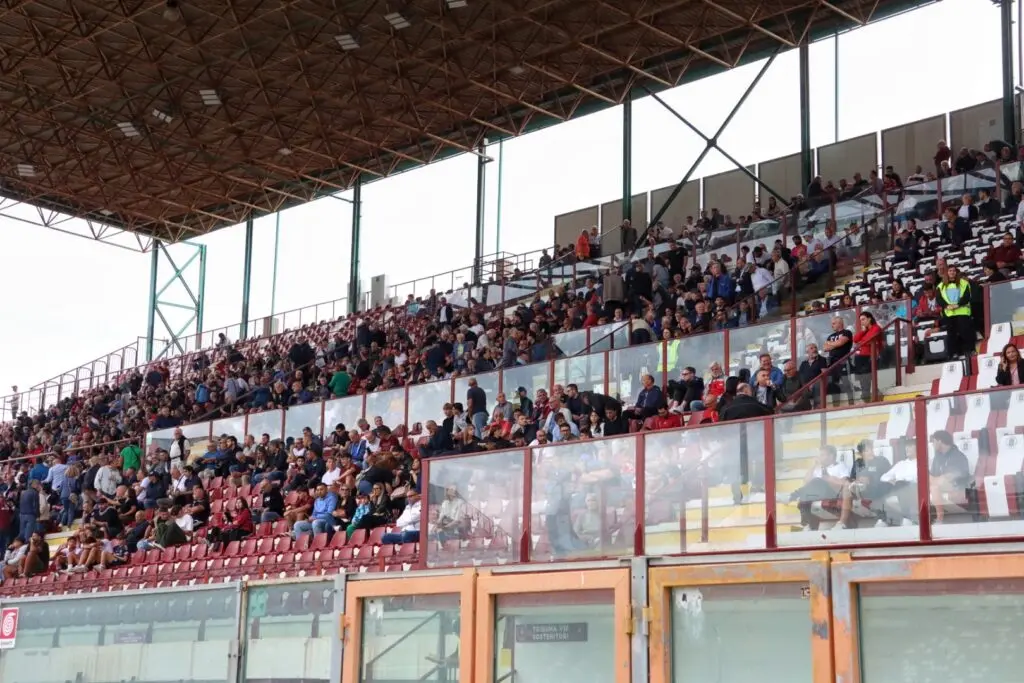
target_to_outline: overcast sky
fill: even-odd
[[[146,333],[150,257],[0,217],[0,252],[6,256],[0,275],[0,321],[4,334],[0,349],[0,396],[14,383],[24,389],[137,340]],[[934,5],[839,37],[839,141],[1000,97],[999,8],[981,0],[946,0]],[[544,247],[552,242],[554,215],[615,199],[621,194],[621,106],[517,139],[504,145],[500,250],[517,253]],[[476,160],[466,155],[363,187],[362,274],[364,281],[385,272],[391,285],[470,265],[473,257]],[[280,312],[339,298],[346,295],[349,273],[351,206],[337,198],[328,198],[281,213],[275,310]],[[744,165],[799,152],[797,53],[792,50],[777,59],[719,142]],[[650,98],[634,102],[633,192],[642,192],[678,182],[704,143]],[[205,330],[237,323],[241,316],[243,229],[239,225],[199,240],[208,247]],[[760,68],[757,63],[665,93],[662,97],[708,133],[713,132]],[[830,38],[811,46],[812,145],[835,143],[835,41]],[[271,313],[275,216],[260,218],[256,224],[251,318]],[[495,251],[497,244],[497,163],[488,166],[487,253]],[[733,169],[730,163],[713,151],[698,170],[697,177]],[[180,265],[191,252],[186,245],[171,249]],[[438,290],[450,287],[450,278],[437,281]]]

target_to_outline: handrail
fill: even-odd
[[[144,441],[144,435],[139,437],[126,437],[118,440],[67,448],[59,452],[65,455],[79,451],[83,451],[121,444],[127,444],[137,440]],[[34,454],[27,454],[1,461],[0,462],[0,467],[7,466],[25,461],[33,461],[58,455],[58,451],[49,451],[44,453]]]
[[[419,630],[435,619],[439,618],[441,611],[439,610],[430,614],[415,625],[404,634],[373,657],[366,665],[370,667],[384,656],[396,648],[403,643],[410,637]]]
[[[752,294],[743,297],[726,306],[726,311],[731,313],[738,310],[743,303],[751,304],[751,311],[757,312],[754,306],[757,302],[759,292],[765,289],[773,290],[778,286],[785,285],[787,280],[793,280],[789,283],[795,306],[796,282],[799,264],[810,260],[812,255],[808,254],[803,260],[799,261],[785,274],[775,278],[763,287]],[[824,246],[823,253],[833,249],[842,242],[852,237],[854,228],[861,233],[862,227],[858,222],[853,222],[841,233],[834,236],[831,242]],[[588,347],[572,355],[577,356],[588,353],[589,347],[611,340],[618,331],[617,329],[596,340],[588,341]],[[787,225],[786,216],[780,222],[782,229],[781,235],[785,238]],[[709,330],[709,331],[688,336],[695,337],[705,334],[715,334],[723,332],[723,330]],[[864,239],[865,257],[869,248],[868,240]],[[762,318],[757,318],[750,323],[755,324]],[[791,314],[796,316],[796,311],[792,309]],[[815,210],[808,212],[813,214]]]

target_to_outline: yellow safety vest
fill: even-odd
[[[959,297],[958,301],[963,301],[970,288],[970,283],[966,280],[962,278],[955,283],[940,283],[938,286],[939,293],[945,305],[950,305],[950,302],[946,295],[946,291],[951,288],[956,288],[959,293]],[[948,311],[944,307],[943,312],[944,317],[965,316],[971,316],[971,308],[969,304],[959,306],[952,311]]]

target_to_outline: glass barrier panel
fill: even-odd
[[[240,446],[244,443],[246,423],[245,425],[245,416],[235,416],[233,417],[214,420],[212,424],[212,432],[215,439],[219,438],[223,435],[234,436]]]
[[[494,405],[499,388],[500,376],[500,371],[496,371],[472,376],[477,380],[478,386],[485,393],[486,404],[480,412],[485,412],[489,418]],[[461,403],[466,413],[467,422],[472,422],[472,417],[469,413],[470,409],[468,399],[469,377],[458,377],[455,381],[455,402]]]
[[[833,323],[833,318],[839,318],[841,323],[840,329],[854,329],[856,324],[857,310],[853,308],[843,308],[823,313],[795,318],[796,329],[797,357],[800,363],[808,359],[809,350],[812,345],[820,356],[828,357],[824,345],[830,335],[834,334]]]
[[[718,683],[745,683],[755,680],[785,681],[789,683],[809,683],[813,680],[812,663],[812,627],[809,603],[805,596],[810,586],[796,583],[727,585],[674,588],[671,593],[672,679],[681,683],[711,681]]]
[[[526,395],[532,400],[536,395],[538,389],[548,389],[552,386],[549,375],[550,363],[545,362],[513,367],[503,370],[502,382],[503,392],[506,396],[508,401],[516,407],[520,404],[518,389],[522,388],[526,389]]]
[[[1011,323],[1013,336],[1024,335],[1024,278],[986,286],[987,293],[989,298],[989,324]]]
[[[634,403],[642,387],[642,376],[652,374],[656,385],[661,386],[663,382],[663,368],[662,357],[665,347],[665,343],[656,343],[609,351],[609,366],[608,389],[609,395],[620,400],[625,406]]]
[[[458,681],[460,642],[460,596],[455,594],[367,598],[362,601],[362,634],[358,683],[390,681]]]
[[[913,541],[919,539],[918,518],[915,433],[913,403],[905,402],[823,412],[807,413],[775,418],[775,445],[778,545],[782,546]]]
[[[384,424],[393,430],[405,423],[405,388],[398,388],[385,391],[370,393],[366,395],[366,417],[373,427],[377,426],[377,417],[381,418]]]
[[[733,424],[708,425],[688,430],[645,434],[645,549],[650,554],[672,554],[756,548],[764,548],[766,516],[764,490],[764,424],[761,420]]]
[[[595,353],[611,349],[628,347],[630,339],[630,323],[626,321],[607,324],[594,327],[590,329],[590,340],[589,353]]]
[[[791,357],[791,318],[757,325],[728,330],[730,355],[727,371],[728,375],[736,375],[742,369],[748,370],[753,379],[761,365],[760,355],[768,353],[771,357],[771,367],[781,369],[783,362]]]
[[[320,402],[291,406],[285,410],[285,438],[292,437],[296,439],[301,439],[303,435],[303,430],[308,427],[314,435],[323,437],[321,420],[322,406]]]
[[[506,594],[495,596],[493,681],[561,681],[565,683],[579,683],[614,680],[616,623],[615,618],[614,591],[602,589],[552,593]]]
[[[429,497],[430,521],[426,554],[428,566],[472,566],[476,564],[502,564],[518,562],[524,510],[523,485],[524,451],[503,451],[432,460],[429,464]]]
[[[281,408],[273,410],[265,411],[254,413],[250,413],[248,417],[248,432],[255,435],[269,434],[271,439],[278,439],[282,438],[282,421],[283,417]]]
[[[926,401],[930,496],[933,538],[946,539],[1018,536],[1024,533],[1024,477],[1021,473],[1024,468],[1024,387],[990,392],[961,395],[954,398],[937,398]],[[984,370],[994,374],[996,367]]]
[[[418,424],[421,432],[425,431],[425,425],[428,420],[433,420],[440,425],[444,418],[444,405],[451,402],[452,380],[440,380],[409,386],[408,405],[408,418],[410,431],[415,431]]]
[[[575,442],[535,449],[532,483],[532,511],[531,528],[533,547],[531,560],[544,561],[632,555],[634,547],[636,488],[636,436]]]
[[[364,416],[363,405],[363,396],[350,396],[341,398],[329,400],[324,403],[324,415],[323,422],[326,430],[333,431],[337,425],[342,424],[349,430],[357,429],[357,421]]]
[[[200,422],[180,426],[184,436],[192,442],[194,447],[199,442],[205,443],[210,437],[211,422]]]
[[[158,449],[169,450],[173,441],[175,429],[170,427],[170,429],[156,430],[147,432],[146,437],[146,453],[150,454],[154,452]]]
[[[255,683],[270,681],[300,680],[309,683],[325,683],[329,682],[333,646],[338,642],[338,620],[334,617],[336,593],[333,581],[263,585],[248,587],[244,636],[246,641],[244,663],[244,681]]]
[[[26,683],[52,681],[180,681],[184,683],[226,683],[234,678],[230,670],[235,664],[231,643],[237,639],[237,589],[233,586],[223,589],[153,594],[137,591],[86,598],[33,601],[19,604],[16,645],[0,656],[0,680]]]
[[[587,329],[559,333],[554,336],[556,352],[556,357],[567,356],[573,356],[587,351]]]
[[[554,361],[554,384],[565,386],[569,384],[576,384],[580,391],[595,391],[599,393],[604,393],[605,374],[605,353],[582,355],[570,358],[564,358]]]
[[[922,581],[891,583],[864,583],[859,586],[859,643],[862,683],[904,683],[908,680],[973,680],[1011,683],[1019,678],[1019,672],[1024,664],[1024,651],[1019,646],[1018,626],[1024,619],[1024,579],[978,580],[965,579],[961,581]]]
[[[888,199],[889,206],[895,207],[894,220],[901,222],[912,220],[920,222],[933,221],[941,218],[938,202],[938,181],[930,181],[909,186],[904,189],[902,199],[897,195],[889,194]]]
[[[705,392],[715,377],[719,377],[724,369],[725,353],[725,333],[707,333],[675,339],[668,341],[666,353],[668,368],[667,375],[670,381],[679,379],[684,368],[693,366],[698,377],[704,377]]]

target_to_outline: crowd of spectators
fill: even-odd
[[[646,374],[638,396],[608,396],[557,385],[530,398],[522,388],[509,401],[500,394],[493,405],[473,379],[465,401],[444,405],[444,420],[427,422],[419,442],[408,441],[403,427],[361,422],[350,431],[341,425],[323,439],[310,431],[293,442],[226,435],[196,455],[179,432],[169,448],[142,453],[142,439],[148,430],[172,429],[185,424],[462,376],[544,360],[557,353],[557,333],[630,320],[630,342],[636,344],[743,326],[771,317],[790,288],[829,287],[864,239],[882,238],[876,225],[852,225],[839,236],[831,223],[809,224],[805,234],[740,249],[736,259],[714,253],[705,267],[691,262],[695,238],[732,221],[713,210],[677,234],[659,225],[647,237],[651,247],[605,269],[600,277],[553,288],[533,300],[505,310],[454,307],[437,292],[381,315],[308,326],[273,338],[233,343],[222,335],[214,348],[124,374],[117,383],[71,396],[37,414],[21,412],[0,428],[0,461],[16,461],[0,468],[0,547],[7,550],[4,575],[28,575],[39,570],[42,551],[33,550],[33,535],[83,522],[52,565],[70,572],[125,562],[126,553],[189,542],[197,535],[215,544],[241,539],[262,523],[286,522],[289,533],[299,535],[395,525],[394,542],[410,542],[418,532],[418,457],[508,448],[681,426],[684,413],[709,423],[822,405],[818,381],[824,369],[853,352],[849,369],[832,370],[825,384],[834,401],[870,398],[869,358],[882,352],[883,334],[869,312],[850,329],[841,317],[821,349],[811,343],[804,359],[761,356],[759,369],[725,377],[720,365],[697,369],[679,358],[680,375],[662,389]],[[912,304],[914,311],[941,314],[948,305],[948,274],[940,272]],[[1020,273],[1020,237],[1011,235],[988,256],[1000,276]],[[919,259],[923,242],[910,220],[897,236],[895,255]],[[979,215],[967,197],[939,226],[952,234]],[[208,489],[212,485],[251,488],[212,515]],[[593,258],[602,241],[588,231],[567,257]],[[1009,193],[995,214],[1015,213],[1022,193],[1019,182]],[[878,299],[901,300],[911,296],[895,286]],[[621,228],[625,241],[638,239],[627,220]],[[766,218],[755,212],[741,222]]]

